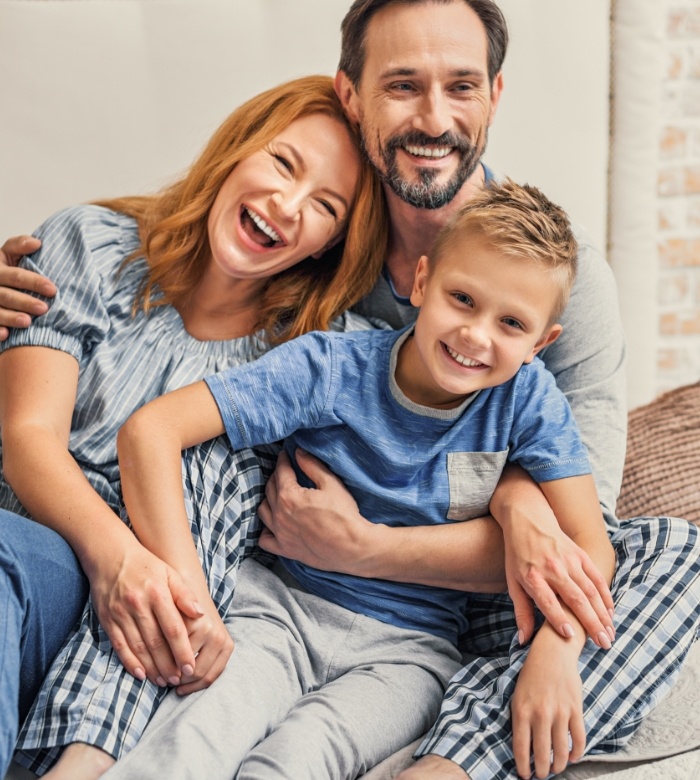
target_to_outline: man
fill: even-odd
[[[360,123],[368,154],[383,178],[392,226],[385,277],[360,310],[387,319],[396,326],[413,318],[407,297],[419,255],[427,253],[438,230],[492,175],[481,163],[490,123],[494,118],[503,87],[501,67],[508,39],[500,12],[492,0],[357,0],[343,22],[343,48],[336,87],[350,118]],[[480,535],[482,526],[475,522],[428,529],[396,529],[389,543],[377,544],[341,486],[321,465],[301,455],[299,461],[319,489],[306,492],[297,483],[283,460],[260,513],[269,530],[261,542],[265,548],[316,566],[367,576],[459,587],[461,572],[472,565],[470,534]],[[568,396],[587,445],[609,528],[615,530],[614,505],[623,462],[625,422],[622,362],[624,350],[612,277],[602,257],[580,236],[579,279],[563,321],[564,335],[542,356]],[[510,593],[514,599],[521,645],[531,637],[533,622],[528,592],[560,633],[568,636],[576,617],[562,609],[555,595],[568,603],[588,632],[605,648],[606,611],[589,560],[561,534],[538,489],[517,471],[506,474],[490,507],[503,530]],[[513,739],[503,736],[509,727],[508,698],[502,699],[503,723],[467,733],[465,711],[471,678],[454,681],[437,724],[421,752],[427,754],[405,773],[404,778],[496,776],[487,760],[507,767],[508,777],[529,764],[532,744],[536,745],[535,768],[539,778],[547,775],[552,741],[562,755],[562,735],[539,735],[535,716]],[[651,707],[650,690],[680,664],[694,638],[698,568],[677,574],[672,607],[647,619],[641,609],[636,636],[658,629],[660,620],[672,620],[673,643],[655,647],[644,668],[654,676],[642,690],[634,677],[635,702],[610,711],[619,693],[608,683],[625,665],[615,643],[601,681],[586,688],[586,695],[604,701],[604,712],[586,709],[589,734],[604,719],[606,728],[594,734],[601,750],[609,749],[631,733],[620,724],[637,722]],[[467,648],[479,655],[483,637],[512,636],[516,628],[504,608],[484,600],[483,617],[472,613],[473,633]],[[511,686],[523,661],[510,662],[507,638],[501,669],[488,671],[497,687],[501,678]],[[659,532],[640,552],[642,559],[658,554],[670,537]],[[472,761],[483,731],[499,744],[485,752],[480,767]],[[513,718],[521,724],[530,703],[512,699]],[[585,683],[601,659],[587,649]],[[687,621],[682,633],[673,611]],[[548,574],[548,560],[556,560],[555,573]],[[685,547],[673,560],[687,557]]]

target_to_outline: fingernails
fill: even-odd
[[[146,676],[144,668],[138,667],[137,668],[133,670],[133,676],[137,679],[141,681],[145,679]]]
[[[168,678],[168,680],[171,685],[176,686],[180,684],[180,677],[175,675],[172,676]]]
[[[195,611],[201,616],[205,615],[204,611],[198,601],[194,601],[193,600],[192,605]]]
[[[572,638],[575,636],[575,632],[571,624],[565,623],[562,627],[562,631],[565,637]]]
[[[194,671],[194,670],[193,666],[189,664],[186,664],[182,667],[181,672],[182,670],[182,675],[186,677],[193,675]]]
[[[156,681],[157,685],[161,687],[166,687],[167,683],[165,679],[161,676],[157,676]]]
[[[614,609],[609,607],[608,612],[612,620],[614,617]]]
[[[615,630],[613,626],[606,626],[605,629],[612,643],[615,639],[616,635]]]
[[[524,644],[524,633],[522,630],[518,630],[518,641],[521,646]]]
[[[611,647],[611,641],[606,631],[601,631],[598,635],[598,641],[600,646],[604,649],[609,650]]]

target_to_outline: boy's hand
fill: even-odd
[[[56,294],[56,289],[52,282],[38,274],[16,267],[23,256],[37,251],[41,245],[40,240],[27,236],[19,236],[8,239],[0,249],[0,341],[6,340],[9,335],[9,328],[27,328],[32,322],[31,316],[39,316],[48,310],[46,303],[22,291],[32,291],[49,298]]]
[[[176,688],[178,695],[186,695],[210,686],[223,671],[234,649],[234,643],[211,598],[200,598],[205,614],[195,620],[185,617],[185,623],[188,627],[190,642],[196,656],[195,664],[191,674],[183,674],[180,684]]]
[[[513,750],[518,774],[523,778],[532,778],[532,764],[534,758],[534,771],[537,779],[562,772],[570,761],[577,761],[584,753],[586,739],[582,706],[582,685],[577,666],[580,644],[577,639],[565,640],[551,633],[538,645],[539,633],[520,672],[511,704],[511,712],[513,731]]]

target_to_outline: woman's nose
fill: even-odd
[[[299,190],[291,188],[285,191],[280,190],[274,193],[271,198],[277,212],[282,218],[293,221],[298,219],[304,197]]]

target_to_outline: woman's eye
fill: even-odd
[[[333,218],[337,218],[337,212],[335,208],[327,201],[321,199],[318,201],[321,205]]]
[[[292,173],[293,169],[292,164],[284,157],[278,154],[274,154],[273,156],[277,162],[279,162],[288,172]]]

